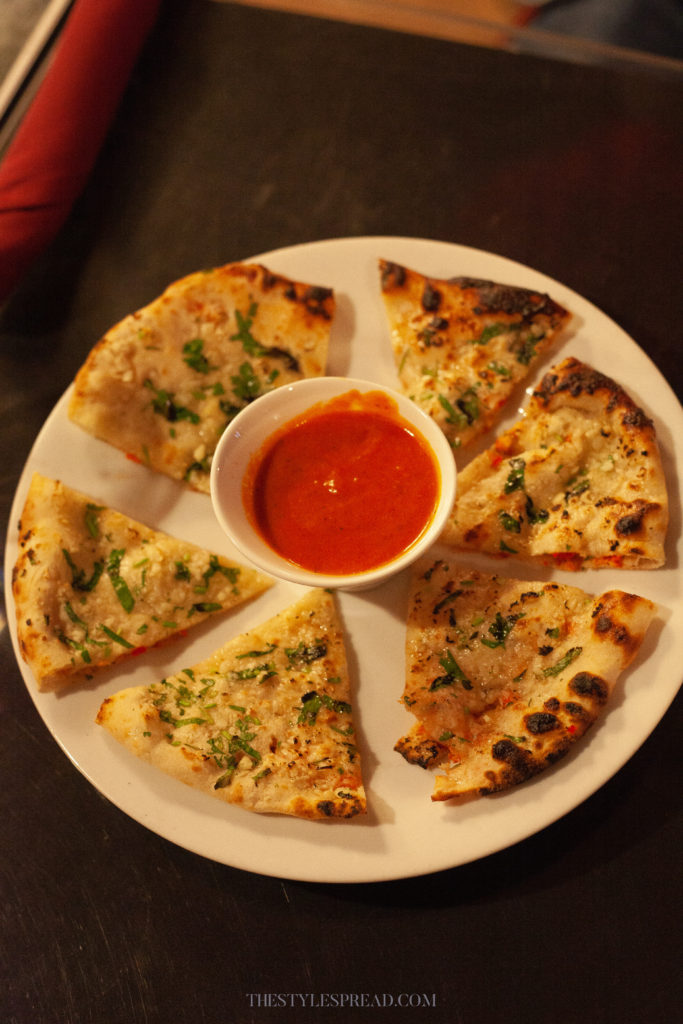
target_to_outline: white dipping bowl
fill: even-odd
[[[442,532],[454,502],[456,486],[456,468],[453,453],[441,429],[408,398],[391,389],[370,381],[330,376],[303,380],[280,387],[256,399],[239,412],[226,428],[215,451],[212,463],[210,485],[213,507],[220,525],[238,550],[254,565],[272,576],[305,586],[348,590],[363,589],[378,585],[410,565],[430,547]],[[395,402],[399,414],[431,449],[439,472],[439,493],[432,519],[413,543],[392,560],[367,570],[343,575],[320,573],[299,566],[274,550],[253,526],[243,503],[243,481],[251,461],[272,434],[316,405],[326,402],[350,391],[383,393]]]

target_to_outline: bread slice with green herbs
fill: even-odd
[[[456,548],[576,570],[584,568],[651,569],[664,565],[668,510],[667,487],[654,424],[617,382],[571,356],[546,373],[530,398],[522,418],[459,472],[457,497],[442,539]]]
[[[69,406],[69,417],[87,432],[123,451],[127,456],[203,492],[208,492],[212,456],[224,428],[245,405],[264,393],[303,378],[319,376],[325,371],[330,330],[335,308],[335,298],[330,288],[297,282],[271,272],[262,265],[235,263],[192,274],[171,284],[158,298],[113,326],[93,348],[77,375]]]
[[[436,770],[432,800],[487,794],[505,790],[552,766],[576,744],[607,707],[616,679],[637,655],[657,608],[650,600],[616,589],[594,597],[577,587],[551,582],[530,582],[477,571],[445,558],[426,557],[415,567],[411,585],[406,640],[406,673],[403,703],[418,721],[395,747],[411,763]]]
[[[252,569],[151,528],[55,480],[34,473],[19,523],[19,550],[12,581],[19,647],[41,690],[54,690],[77,683],[101,668],[185,632],[212,615],[228,611],[267,589],[273,581]]]
[[[380,259],[381,289],[391,334],[393,352],[402,391],[438,423],[454,448],[470,443],[495,423],[512,393],[570,321],[570,313],[545,293],[470,277],[455,277],[445,280],[428,277],[414,270]]]
[[[125,689],[104,700],[96,720],[135,755],[203,793],[254,812],[291,815],[307,819],[348,818],[365,812],[366,806],[342,626],[333,595],[317,588],[260,626],[232,639],[206,660],[152,685]]]

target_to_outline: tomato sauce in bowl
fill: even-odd
[[[440,467],[423,437],[399,413],[395,402],[382,391],[350,391],[326,402],[319,403],[275,431],[251,459],[243,483],[242,496],[247,515],[255,529],[274,550],[293,563],[316,573],[342,575],[361,573],[393,561],[421,537],[433,518],[440,492]]]
[[[438,539],[452,507],[456,489],[456,469],[454,455],[441,428],[407,397],[386,386],[363,380],[329,376],[302,380],[273,389],[245,406],[227,426],[217,445],[211,468],[211,497],[217,520],[238,551],[257,567],[272,576],[306,586],[353,590],[378,586],[411,564]]]

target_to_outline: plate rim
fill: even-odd
[[[73,383],[70,383],[55,404],[33,441],[21,472],[12,503],[5,547],[5,598],[8,623],[17,664],[32,701],[49,732],[72,763],[97,790],[126,815],[163,838],[191,852],[231,867],[267,876],[302,881],[317,881],[329,883],[350,883],[388,881],[419,876],[460,866],[508,848],[537,833],[568,814],[587,799],[618,772],[648,738],[664,716],[676,697],[680,684],[672,685],[660,697],[657,708],[642,735],[624,748],[624,757],[614,762],[607,774],[603,772],[594,785],[589,781],[577,789],[575,799],[563,802],[560,810],[541,822],[536,821],[529,827],[521,825],[502,840],[494,842],[483,840],[472,855],[461,857],[444,856],[432,858],[424,857],[411,868],[404,865],[395,871],[385,865],[380,868],[373,856],[365,868],[357,870],[346,864],[346,870],[333,869],[321,870],[313,875],[309,869],[298,869],[292,864],[285,870],[273,868],[272,859],[268,859],[265,867],[252,867],[239,858],[217,856],[207,850],[206,845],[196,841],[186,841],[172,829],[161,830],[142,813],[128,808],[125,801],[112,796],[111,786],[106,786],[85,767],[69,742],[52,727],[50,714],[46,715],[46,700],[55,696],[38,693],[30,670],[21,657],[17,644],[11,576],[17,549],[15,527],[20,515],[29,481],[37,455],[49,439],[49,435],[64,415]],[[658,386],[667,390],[669,400],[675,403],[680,424],[683,428],[683,413],[673,390],[649,355],[610,317],[592,302],[543,272],[502,255],[444,240],[394,235],[378,235],[356,236],[351,235],[338,238],[328,238],[285,246],[246,259],[241,262],[296,262],[299,256],[309,257],[316,254],[361,249],[375,251],[375,259],[384,254],[379,249],[414,248],[430,250],[436,255],[441,253],[475,258],[509,270],[523,277],[536,279],[555,294],[570,294],[577,302],[578,306],[595,318],[603,325],[607,324],[631,345],[654,373]],[[672,425],[669,432],[672,444],[668,459],[676,473],[679,486],[676,491],[677,506],[680,520],[680,481],[683,465],[674,443],[674,429]],[[355,820],[350,823],[328,823],[333,827],[345,829],[373,828],[373,824],[361,819],[360,824]],[[679,588],[677,607],[669,610],[669,621],[662,624],[660,630],[673,626],[674,613],[683,618]],[[536,783],[542,786],[545,780],[554,778],[556,769],[536,777]],[[681,531],[680,526],[675,540],[679,564]],[[155,770],[136,759],[135,769]],[[188,789],[184,804],[200,794]],[[516,787],[500,797],[508,800],[521,787]],[[643,578],[644,573],[659,573],[663,570],[646,570],[639,573],[637,578]],[[574,753],[574,760],[584,748],[583,742]],[[552,350],[551,357],[554,361],[558,358],[556,350]],[[372,799],[372,783],[368,795],[369,804]],[[213,800],[221,809],[228,806]],[[562,573],[554,573],[553,578],[562,578]],[[670,499],[674,496],[669,479]],[[316,823],[304,823],[313,828],[318,827]],[[517,563],[513,563],[515,573],[520,567]],[[499,424],[494,428],[496,433],[501,429]],[[494,798],[494,806],[499,806],[498,800]],[[402,690],[402,680],[400,680],[399,695]],[[245,815],[252,813],[238,809]],[[218,814],[206,815],[214,819]],[[683,435],[683,430],[678,430],[678,436]],[[284,830],[275,828],[276,834]],[[601,570],[597,579],[605,572]]]

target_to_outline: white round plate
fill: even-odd
[[[209,496],[195,493],[126,459],[119,451],[90,437],[67,418],[68,391],[56,405],[35,442],[16,491],[6,549],[6,599],[15,652],[28,690],[48,729],[75,765],[99,791],[132,818],[166,839],[217,862],[264,875],[317,882],[365,882],[408,877],[453,867],[499,851],[541,830],[589,797],[627,761],[659,722],[678,690],[683,659],[683,608],[680,579],[680,486],[683,413],[675,395],[647,356],[612,320],[571,290],[531,269],[496,255],[448,243],[395,237],[372,237],[322,241],[288,248],[254,257],[276,273],[334,288],[339,303],[330,345],[328,373],[366,378],[394,387],[397,382],[378,278],[380,256],[436,277],[468,275],[546,291],[575,314],[572,332],[532,375],[532,385],[552,363],[572,354],[617,379],[655,421],[670,490],[671,516],[666,568],[647,572],[608,570],[571,574],[527,569],[512,561],[495,563],[495,569],[527,579],[552,578],[577,585],[594,594],[614,586],[649,597],[659,604],[659,617],[649,631],[638,658],[619,681],[608,712],[569,756],[553,768],[508,793],[459,804],[431,803],[432,775],[407,763],[392,747],[414,721],[402,704],[406,574],[372,591],[340,594],[369,807],[368,815],[348,821],[310,822],[286,817],[259,815],[221,803],[168,778],[118,745],[94,720],[103,698],[127,686],[152,682],[203,659],[231,637],[263,621],[297,599],[302,589],[284,581],[236,612],[209,621],[186,638],[104,671],[92,684],[60,695],[38,693],[32,674],[18,654],[10,580],[18,549],[15,532],[33,470],[58,479],[148,524],[240,560],[214,519]],[[523,390],[499,428],[516,420],[525,396]]]

